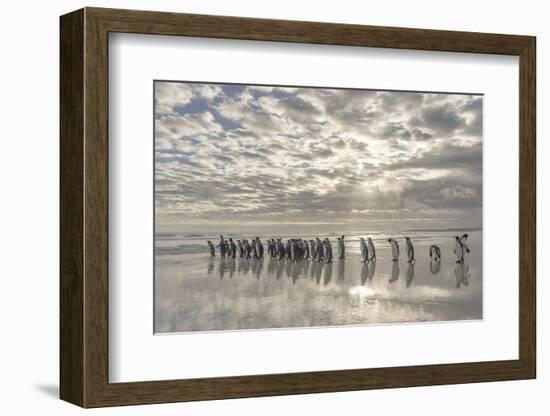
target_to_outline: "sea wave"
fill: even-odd
[[[208,252],[208,246],[204,244],[181,244],[174,246],[155,246],[155,255],[172,255],[191,254],[195,254]]]

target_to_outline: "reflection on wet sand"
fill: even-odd
[[[367,277],[369,281],[372,281],[376,270],[376,261],[370,261],[368,262],[367,271]]]
[[[232,278],[233,278],[233,274],[235,273],[236,267],[236,260],[234,259],[229,259],[228,263],[230,264],[228,265],[229,271],[229,277]]]
[[[299,278],[308,276],[319,284],[322,278],[324,286],[332,280],[333,263],[327,263],[303,260],[295,262],[281,262],[274,259],[267,259],[267,276],[274,276],[278,281],[284,273],[295,284]],[[227,276],[231,279],[237,270],[240,275],[246,275],[251,274],[259,280],[264,267],[264,259],[228,259],[221,258],[216,261],[212,257],[208,263],[207,273],[211,275],[217,262],[220,280]],[[468,264],[460,263],[455,266],[454,272],[457,287],[467,285],[470,277]],[[362,286],[368,281],[372,281],[376,272],[376,261],[369,261],[361,264],[360,279]],[[405,282],[407,287],[411,286],[415,277],[415,263],[405,263]],[[393,283],[399,279],[400,271],[400,265],[398,261],[392,262],[390,278],[388,282]],[[346,263],[344,259],[337,262],[337,281],[345,281]],[[441,269],[441,261],[431,261],[429,267],[431,275],[437,275]]]
[[[236,258],[207,258],[203,256],[187,256],[180,263],[169,261],[157,264],[155,286],[155,319],[157,332],[177,332],[211,330],[296,327],[381,323],[480,319],[482,315],[482,288],[480,250],[480,245],[464,263],[455,263],[455,258],[448,256],[438,261],[420,257],[416,263],[406,263],[404,258],[393,262],[390,256],[379,255],[377,261],[362,262],[362,256],[346,253],[346,259],[336,259],[332,265],[312,260],[282,261],[271,258],[258,259]]]
[[[345,278],[345,261],[342,259],[341,258],[338,262],[337,272],[338,280],[344,280]]]
[[[440,272],[441,268],[441,262],[438,258],[437,260],[431,260],[430,263],[430,271],[432,275],[436,275]]]
[[[328,285],[331,280],[332,274],[332,263],[329,263],[325,265],[324,269],[323,282],[325,286]]]
[[[454,272],[455,273],[456,281],[456,288],[460,288],[461,285],[468,286],[470,277],[469,266],[467,263],[462,262],[457,264],[456,264]]]
[[[411,263],[405,263],[407,264],[406,273],[405,271],[406,282],[406,286],[409,287],[410,287],[414,279],[415,275],[415,263],[413,262],[409,262]]]
[[[399,264],[396,260],[392,264],[391,276],[389,282],[392,283],[398,280],[399,278],[400,271]]]

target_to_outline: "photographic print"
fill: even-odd
[[[292,328],[477,320],[482,319],[482,124],[483,98],[482,94],[350,89],[337,88],[170,81],[154,81],[154,265],[154,333]]]

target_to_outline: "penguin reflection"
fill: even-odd
[[[399,278],[400,270],[398,261],[393,261],[392,266],[391,276],[389,280],[390,283],[392,283],[398,280]]]
[[[316,273],[317,268],[318,266],[316,262],[312,262],[311,264],[310,271],[310,278],[311,280],[315,279]]]
[[[220,278],[220,280],[223,280],[225,271],[225,258],[221,258],[218,265],[218,270]]]
[[[242,261],[244,264],[244,273],[247,274],[249,273],[250,269],[250,260],[247,258]]]
[[[293,284],[295,284],[299,277],[301,269],[301,264],[299,263],[293,263],[292,266],[292,273],[291,271],[292,276],[292,280]]]
[[[407,267],[405,272],[406,282],[406,286],[409,287],[412,283],[414,279],[415,274],[414,267],[415,267],[415,263],[413,262],[409,262],[411,263],[407,263]]]
[[[345,278],[345,261],[339,261],[337,265],[337,274],[338,280],[343,281]]]
[[[304,277],[307,277],[308,271],[309,273],[309,268],[310,264],[307,260],[305,263],[304,261],[303,267],[303,271]]]
[[[245,261],[241,259],[238,263],[238,270],[239,274],[244,274],[244,267]]]
[[[367,268],[367,277],[370,283],[371,280],[372,282],[376,269],[376,262],[373,260],[372,260],[368,263]]]
[[[267,272],[269,275],[273,275],[275,271],[276,263],[276,262],[273,257],[269,257],[268,261]],[[267,250],[271,253],[272,251],[271,246],[269,246],[269,250]]]
[[[326,263],[324,267],[323,282],[325,286],[330,282],[332,275],[332,263]]]
[[[291,278],[292,276],[292,262],[288,261],[289,262],[285,263],[285,273],[287,278]]]
[[[456,288],[460,288],[461,285],[468,286],[470,277],[471,277],[469,270],[469,265],[466,263],[462,263],[462,262],[456,264],[454,272],[455,273],[456,281]]]
[[[436,275],[440,272],[441,266],[441,261],[432,259],[430,262],[430,271],[432,275]]]
[[[207,272],[209,274],[211,274],[213,272],[214,268],[214,259],[211,257],[208,263]]]
[[[320,264],[316,264],[316,267],[315,276],[317,284],[319,284],[321,279],[323,268],[324,267]]]
[[[231,280],[233,277],[233,275],[236,269],[236,262],[235,258],[231,258],[229,261],[229,276]]]
[[[277,261],[276,266],[276,272],[275,270],[276,275],[276,279],[279,280],[281,278],[283,270],[284,264],[284,263]]]
[[[263,264],[264,260],[262,256],[258,262],[254,262],[257,263],[257,267],[255,268],[255,272],[257,280],[261,279],[260,278],[261,273],[263,268]]]
[[[368,263],[363,263],[360,273],[361,277],[361,285],[364,285],[368,279]]]

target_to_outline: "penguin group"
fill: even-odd
[[[374,245],[372,238],[368,237],[365,241],[365,238],[361,237],[360,240],[360,245],[362,261],[363,263],[376,261],[376,253]]]
[[[267,251],[267,257],[281,261],[296,262],[304,260],[309,260],[329,264],[333,262],[333,250],[331,242],[328,238],[321,239],[317,237],[314,239],[290,238],[285,241],[281,238],[271,238],[266,241]],[[207,243],[211,257],[215,257],[215,249],[218,248],[220,257],[236,258],[237,257],[249,259],[264,259],[264,246],[258,236],[250,240],[244,239],[235,241],[231,238],[226,239],[220,234],[220,239],[216,247],[209,239]],[[376,262],[376,250],[372,238],[360,237],[360,247],[362,263]],[[457,258],[456,263],[464,263],[464,255],[471,252],[467,244],[468,233],[461,236],[455,236],[455,246],[453,251]],[[405,235],[405,246],[406,262],[410,264],[416,263],[414,246],[412,240]],[[390,242],[392,262],[398,262],[400,255],[400,249],[398,241],[392,237],[386,241]],[[344,235],[337,238],[337,258],[341,260],[345,259],[346,248]],[[441,249],[436,245],[431,245],[429,249],[429,255],[432,262],[439,263],[441,259]]]
[[[414,264],[416,261],[414,251],[414,246],[411,239],[406,236],[405,239],[405,247],[407,258],[406,262]],[[388,241],[391,246],[392,258],[392,262],[398,262],[400,255],[400,249],[397,240],[393,238],[389,238]]]
[[[274,238],[266,240],[267,252],[267,257],[283,261],[297,262],[304,260],[309,260],[331,264],[333,260],[333,250],[331,242],[328,237],[322,240],[318,237],[310,240],[299,238],[291,238],[284,241],[280,238]],[[249,259],[251,258],[258,259],[264,258],[264,246],[259,237],[256,237],[249,242],[247,239],[237,240],[236,245],[232,238],[224,239],[223,235],[220,235],[220,240],[215,247],[211,240],[207,241],[211,257],[215,257],[216,248],[219,248],[219,254],[221,258],[235,258],[237,257]],[[338,238],[337,251],[338,259],[345,259],[345,235]]]

